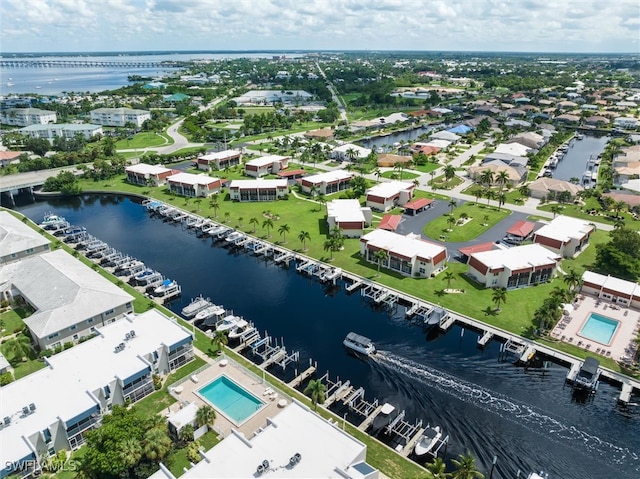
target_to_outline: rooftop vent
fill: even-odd
[[[30,403],[29,405],[29,409],[31,412],[35,412],[36,408],[35,404],[34,403]]]
[[[296,453],[290,458],[289,463],[289,465],[292,467],[298,464],[301,460],[301,455],[300,453]]]
[[[5,427],[9,426],[11,422],[11,418],[9,416],[5,416],[3,421],[4,427]]]

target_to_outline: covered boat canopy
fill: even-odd
[[[364,345],[371,344],[371,340],[368,338],[353,332],[349,332],[346,338],[346,339],[350,341]]]

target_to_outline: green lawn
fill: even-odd
[[[17,331],[21,330],[24,326],[23,319],[31,314],[27,309],[23,308],[16,308],[0,313],[0,320],[2,323],[3,330],[0,334],[0,336],[4,336],[12,334]]]
[[[128,149],[152,147],[169,145],[174,143],[173,139],[164,133],[144,132],[136,133],[133,137],[123,139],[116,142],[116,149]]]
[[[423,173],[429,173],[434,170],[442,166],[438,163],[427,162],[426,164],[422,165],[414,165],[410,168],[413,170],[419,171]]]
[[[420,176],[417,174],[405,171],[400,172],[393,170],[390,171],[387,171],[381,174],[382,177],[390,179],[407,180],[412,180]]]
[[[443,236],[446,236],[447,240],[452,242],[467,241],[472,239],[485,232],[510,214],[509,210],[493,208],[485,205],[468,202],[453,209],[453,217],[457,220],[461,218],[461,214],[467,214],[472,220],[463,225],[455,225],[451,226],[447,221],[450,215],[444,215],[432,221],[425,226],[424,230],[424,234],[433,239],[439,239]]]
[[[184,472],[184,468],[188,469],[191,467],[188,459],[187,458],[187,447],[175,449],[169,456],[165,462],[168,466],[169,469],[175,477],[180,477]],[[198,443],[206,452],[220,442],[218,435],[214,431],[210,431],[198,439]]]
[[[584,210],[589,209],[580,205],[570,204],[559,205],[563,208],[561,214],[582,219],[593,222],[596,222],[613,225],[618,221],[615,217],[615,212],[611,212],[609,215],[601,213],[595,215],[591,215]],[[624,223],[625,227],[634,230],[640,231],[640,220],[636,219],[627,212],[620,212],[620,218]],[[539,206],[538,209],[545,211],[550,212],[552,207],[558,203],[552,203]]]
[[[463,179],[455,175],[451,180],[446,180],[445,175],[441,175],[434,178],[427,183],[434,188],[441,189],[451,189],[457,186],[462,183],[463,183]]]

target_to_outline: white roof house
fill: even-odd
[[[386,211],[391,208],[399,205],[403,205],[411,200],[415,186],[414,184],[400,181],[381,182],[366,191],[366,205],[377,210]]]
[[[7,211],[0,211],[0,264],[16,261],[26,256],[48,251],[50,248],[50,241],[45,237],[23,223]]]
[[[256,477],[258,466],[267,460],[269,469],[261,474],[275,478],[328,478],[377,479],[378,471],[365,463],[367,446],[295,401],[275,416],[269,419],[261,432],[250,438],[245,437],[235,430],[218,444],[204,454],[204,459],[179,477],[186,479],[205,478],[209,479],[222,478],[245,478]],[[152,478],[176,479],[167,469],[162,468]],[[292,460],[297,455],[298,461]]]
[[[351,150],[354,151],[356,159],[362,159],[366,157],[371,154],[372,150],[368,148],[366,148],[353,144],[346,143],[336,147],[332,151],[332,156],[337,159],[344,160],[348,160],[349,157],[347,152]]]
[[[468,263],[469,267],[469,274],[487,287],[498,287],[513,288],[526,286],[546,281],[553,275],[561,259],[559,255],[538,244],[530,244],[508,248],[503,248],[470,254]]]
[[[6,265],[0,271],[0,288],[5,295],[22,296],[36,311],[23,320],[42,349],[63,341],[69,341],[88,335],[91,329],[103,325],[132,310],[133,297],[63,250],[56,250]]]
[[[361,207],[359,200],[355,199],[338,199],[326,203],[327,213],[327,220],[330,230],[337,226],[341,231],[344,236],[355,237],[361,236],[365,226],[371,223],[372,219],[372,213],[370,208]]]
[[[276,155],[269,155],[260,157],[250,160],[245,163],[245,174],[250,176],[259,177],[268,174],[277,172],[288,167],[289,160],[290,158],[286,156]]]
[[[310,193],[313,187],[317,188],[317,193],[328,194],[343,190],[348,188],[354,175],[351,173],[344,170],[333,170],[313,175],[307,176],[300,179],[300,182],[303,192]]]
[[[180,354],[180,348],[188,350],[193,358],[191,332],[153,308],[139,316],[132,315],[99,329],[96,337],[47,359],[48,366],[3,387],[0,415],[5,425],[0,430],[0,459],[3,465],[17,461],[41,458],[51,446],[56,450],[76,448],[83,443],[82,432],[96,426],[109,404],[122,404],[136,386],[142,383],[147,394],[154,391],[151,375],[156,366],[160,372],[167,373],[174,369],[167,365],[172,352]],[[133,401],[142,397],[135,395]]]
[[[588,245],[589,238],[596,227],[585,220],[559,215],[548,224],[544,226],[534,233],[533,241],[561,254],[564,257],[572,257],[579,253]]]
[[[155,186],[157,186],[164,184],[167,178],[174,173],[171,169],[158,165],[152,165],[144,163],[137,163],[139,164],[129,166],[124,169],[127,176],[127,182],[146,186],[150,180]]]
[[[212,170],[211,165],[215,165],[216,169],[223,169],[229,166],[233,166],[239,164],[243,154],[237,150],[223,150],[225,151],[214,152],[210,152],[204,155],[199,156],[196,161],[199,169]]]
[[[220,191],[222,186],[222,182],[219,178],[211,177],[205,174],[195,174],[182,172],[167,177],[167,182],[171,191],[184,196],[198,197],[201,196],[206,197],[212,193]]]
[[[584,271],[582,278],[582,283],[581,292],[591,294],[604,299],[618,303],[622,303],[628,306],[632,306],[636,308],[640,307],[640,285],[634,282],[622,279],[608,275],[604,275],[589,271]]]
[[[143,163],[140,163],[126,167],[126,172],[131,172],[143,175],[158,175],[172,171],[171,169],[158,165],[154,165]]]
[[[279,198],[283,198],[289,191],[288,181],[285,179],[264,179],[261,178],[253,180],[234,180],[230,182],[229,187],[230,197],[232,200],[245,201],[273,201]]]
[[[461,139],[461,136],[458,135],[445,130],[441,130],[431,135],[430,138],[436,140],[443,140],[447,141],[451,143],[455,143]]]
[[[510,154],[516,156],[526,156],[529,151],[533,149],[526,146],[516,142],[517,143],[501,143],[495,148],[494,152],[499,153],[505,153]]]

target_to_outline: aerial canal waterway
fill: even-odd
[[[569,148],[562,160],[558,162],[557,166],[553,172],[553,178],[568,181],[576,177],[580,182],[584,172],[588,170],[588,160],[593,157],[594,160],[603,152],[610,138],[610,136],[586,134],[582,140],[572,140]]]
[[[347,295],[343,288],[330,288],[297,273],[293,267],[286,269],[250,255],[234,253],[173,225],[150,216],[143,206],[124,196],[94,195],[17,205],[17,209],[38,223],[49,210],[63,216],[121,251],[136,257],[182,285],[183,297],[169,305],[177,313],[191,298],[201,294],[254,322],[260,330],[283,339],[288,349],[300,351],[302,357],[317,360],[320,374],[329,371],[331,378],[349,379],[356,387],[364,386],[368,400],[386,401],[405,411],[407,419],[439,425],[451,436],[447,458],[472,450],[487,478],[493,456],[498,456],[493,478],[514,479],[519,469],[523,478],[532,470],[545,470],[551,479],[634,479],[640,476],[640,411],[621,411],[615,404],[620,389],[602,383],[593,400],[583,403],[574,400],[569,388],[563,387],[567,369],[551,363],[547,369],[526,369],[499,360],[500,344],[491,341],[483,351],[476,347],[478,334],[455,326],[445,335],[425,333],[422,328],[405,320],[402,309],[394,314],[375,310],[362,300],[358,293]],[[377,361],[361,361],[347,354],[340,343],[350,330],[372,338],[381,352]],[[307,366],[302,358],[301,370]]]

